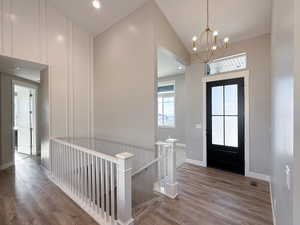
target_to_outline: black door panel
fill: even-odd
[[[238,79],[234,79],[210,82],[207,83],[207,166],[222,169],[241,174],[244,174],[245,163],[244,160],[244,79],[239,77]]]

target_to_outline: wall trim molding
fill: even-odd
[[[253,172],[248,171],[250,172],[245,173],[245,176],[248,177],[257,179],[265,181],[270,183],[270,176],[269,176],[265,174]]]
[[[252,178],[265,181],[269,183],[270,183],[270,176],[264,174],[252,172],[249,172],[245,174],[245,178],[246,177]],[[198,160],[195,160],[187,158],[185,161],[186,163],[190,163],[190,164],[203,167],[207,167],[206,162]]]
[[[193,165],[204,167],[206,167],[206,163],[204,161],[189,159],[190,158],[186,158],[185,162]]]
[[[11,162],[0,165],[0,170],[4,170],[9,168],[13,166],[14,166],[14,161],[11,161]]]

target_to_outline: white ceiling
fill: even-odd
[[[272,0],[210,0],[210,12],[211,28],[219,31],[221,37],[228,36],[230,37],[231,42],[235,42],[264,34],[270,32],[271,20],[271,6]],[[197,35],[205,28],[206,20],[206,0],[184,0],[179,1],[171,0],[155,0],[185,45],[187,49],[191,50],[191,39],[196,33]]]
[[[239,41],[270,32],[271,14],[271,4],[272,0],[210,0],[211,27],[218,30],[221,37],[228,36],[230,37],[231,42]],[[100,0],[102,6],[100,10],[97,10],[92,7],[92,0],[51,0],[55,6],[76,22],[95,35],[101,33],[114,24],[144,4],[148,0]],[[206,0],[155,0],[173,27],[180,38],[188,49],[191,50],[191,38],[205,28],[206,8]]]
[[[185,72],[185,66],[178,61],[177,60],[175,55],[169,51],[165,49],[161,48],[158,48],[157,53],[157,63],[158,77],[164,77],[173,75],[184,74]]]
[[[40,71],[46,68],[48,66],[44,65],[35,63],[17,59],[4,56],[0,56],[0,72],[2,72],[20,77],[37,82],[41,81],[40,80]]]
[[[100,0],[101,4],[101,9],[97,10],[92,6],[92,0],[51,0],[54,4],[54,5],[75,22],[80,25],[81,25],[88,31],[95,35],[101,33],[114,24],[123,18],[131,13],[136,9],[142,6],[148,0]]]

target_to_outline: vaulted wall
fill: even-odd
[[[93,112],[92,108],[93,50],[93,37],[51,5],[51,2],[47,0],[0,0],[0,55],[16,58],[48,65],[49,83],[50,120],[49,127],[50,137],[65,136],[92,136]],[[0,151],[10,151],[5,148]],[[45,149],[42,155],[49,150]],[[0,162],[3,164],[8,162]]]
[[[103,137],[128,143],[153,148],[158,136],[156,103],[157,99],[156,89],[157,83],[157,59],[156,52],[158,47],[162,47],[167,48],[170,52],[175,52],[180,59],[185,62],[189,61],[189,54],[160,10],[153,1],[148,1],[146,4],[99,35],[95,39],[94,95],[95,115],[95,137]]]

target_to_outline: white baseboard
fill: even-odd
[[[263,174],[252,172],[246,172],[245,176],[248,177],[257,179],[262,180],[268,182],[270,182],[270,176]],[[204,161],[195,160],[187,158],[186,161],[186,163],[188,163],[198,166],[206,167],[206,165]]]
[[[272,211],[273,219],[273,223],[274,225],[278,224],[276,222],[276,209],[273,197],[272,185],[271,180],[269,184],[270,188],[270,193],[271,201]]]
[[[176,143],[176,146],[182,148],[186,148],[186,144],[182,143]]]
[[[185,161],[187,162],[185,163],[189,163],[197,166],[206,167],[205,163],[203,161],[195,160],[187,158]]]
[[[267,181],[265,182],[270,182],[270,176],[264,174],[252,172],[246,172],[245,176],[248,177],[257,179]]]
[[[0,166],[0,170],[4,170],[9,168],[10,167],[14,166],[14,161],[11,162],[7,163],[6,163]]]

